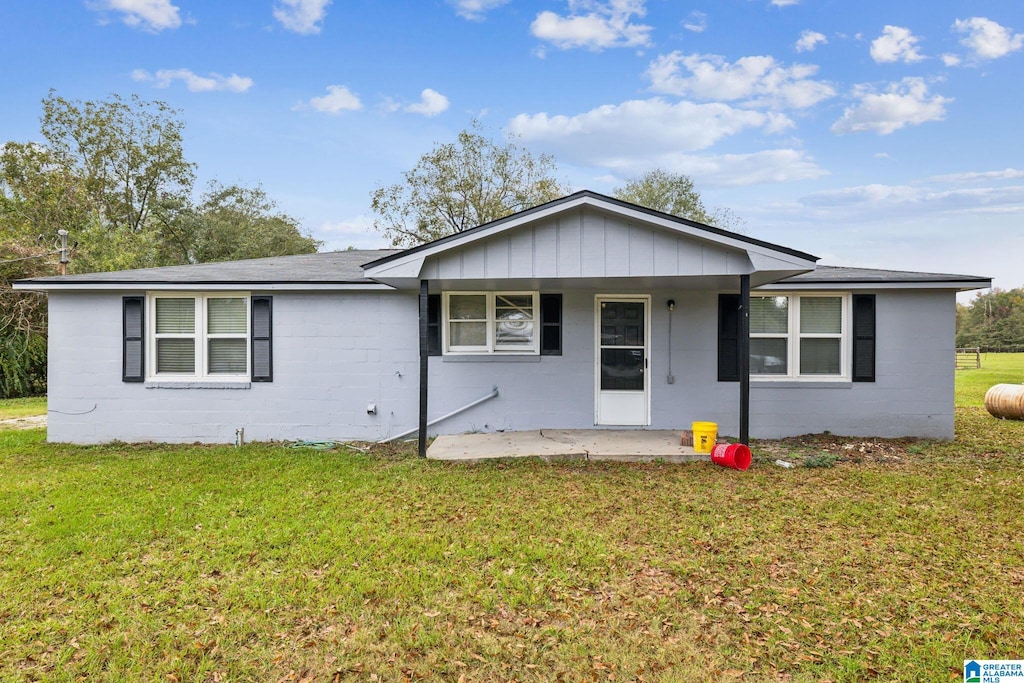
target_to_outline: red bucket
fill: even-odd
[[[748,469],[751,463],[752,459],[751,453],[748,447],[742,444],[718,444],[713,449],[711,455],[712,462],[721,466],[744,471]]]

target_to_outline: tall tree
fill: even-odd
[[[74,170],[61,164],[49,149],[39,144],[9,142],[0,147],[0,224],[4,229],[0,239],[36,238],[39,234],[51,234],[60,228],[74,232],[89,222],[91,213],[85,194],[82,179]]]
[[[320,243],[304,233],[296,220],[278,210],[261,188],[213,185],[197,205],[192,196],[195,166],[185,158],[182,146],[183,123],[178,112],[161,102],[146,102],[135,96],[125,100],[116,95],[105,101],[71,102],[51,92],[43,101],[41,124],[44,143],[8,142],[0,146],[0,397],[39,390],[45,385],[46,327],[46,300],[35,294],[13,291],[10,284],[15,279],[56,274],[53,240],[58,229],[68,230],[70,243],[78,245],[68,271],[81,273],[242,258],[314,252]]]
[[[303,233],[296,219],[278,210],[276,203],[269,199],[261,187],[224,186],[213,182],[197,207],[192,220],[194,228],[193,244],[190,259],[196,262],[208,262],[316,252],[322,243]]]
[[[613,190],[613,197],[659,211],[713,226],[740,232],[745,223],[729,208],[717,208],[710,211],[705,207],[701,196],[690,177],[681,173],[674,173],[658,168],[639,176],[628,179],[624,185]]]
[[[81,177],[89,200],[108,227],[138,232],[146,227],[153,211],[159,208],[161,202],[174,197],[188,197],[194,184],[195,164],[185,159],[181,135],[185,124],[178,111],[159,101],[146,102],[134,94],[127,102],[116,94],[106,101],[70,101],[51,92],[43,101],[41,128],[48,149],[58,163]]]
[[[1013,347],[1024,346],[1024,289],[1003,290],[997,289],[979,295],[966,306],[958,305],[956,320],[956,345],[962,347]]]
[[[403,182],[387,186],[379,186],[372,194],[372,210],[378,216],[373,225],[397,246],[410,246],[441,238],[565,195],[566,190],[555,177],[556,165],[553,157],[546,155],[535,156],[515,143],[499,144],[485,136],[482,125],[474,119],[468,129],[460,132],[455,142],[439,145],[421,157],[414,167],[403,174]]]

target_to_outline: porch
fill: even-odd
[[[672,463],[710,461],[710,455],[696,453],[693,448],[680,445],[680,432],[672,430],[622,430],[588,429],[578,430],[545,429],[540,430],[450,435],[440,435],[430,444],[426,454],[428,459],[448,461],[475,462],[506,458],[537,457],[547,461],[568,460],[580,460],[634,462],[662,461]]]
[[[448,416],[473,386],[501,385],[502,398],[462,431],[547,427],[586,429],[589,425],[674,427],[696,417],[734,426],[740,443],[749,439],[749,290],[815,269],[817,257],[588,192],[583,192],[363,265],[366,276],[405,292],[419,286],[420,359],[418,436],[421,456],[426,456],[428,414],[439,405],[430,390],[441,386],[440,411]],[[671,363],[673,343],[690,365],[685,382],[676,383]],[[595,457],[605,450],[568,443],[555,450]],[[647,457],[679,456],[667,439]],[[673,341],[670,320],[678,305],[681,330]],[[608,455],[630,455],[636,448],[613,445]],[[720,292],[733,297],[723,319]],[[724,359],[729,373],[715,372],[715,361]],[[455,422],[446,424],[444,431],[458,431]],[[666,379],[654,389],[653,376]],[[429,356],[443,357],[432,365]]]

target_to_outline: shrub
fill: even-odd
[[[15,330],[0,337],[0,399],[43,394],[46,390],[47,352],[47,340],[43,334],[33,334]]]

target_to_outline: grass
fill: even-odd
[[[818,448],[838,455],[833,467],[782,469],[758,462],[745,474],[703,463],[685,466],[522,462],[468,466],[419,461],[408,452],[303,451],[258,444],[244,447],[72,446],[45,444],[42,429],[0,433],[0,680],[320,681],[369,680],[493,681],[604,680],[959,680],[963,658],[1024,658],[1024,422],[996,421],[970,403],[957,408],[958,443],[821,439]]]
[[[45,396],[39,397],[18,398],[10,399],[0,399],[0,420],[40,415],[45,415],[47,411],[47,400]]]
[[[956,405],[961,406],[983,406],[985,392],[992,386],[999,383],[1024,384],[1024,353],[1008,354],[982,353],[982,368],[976,369],[956,370]]]

